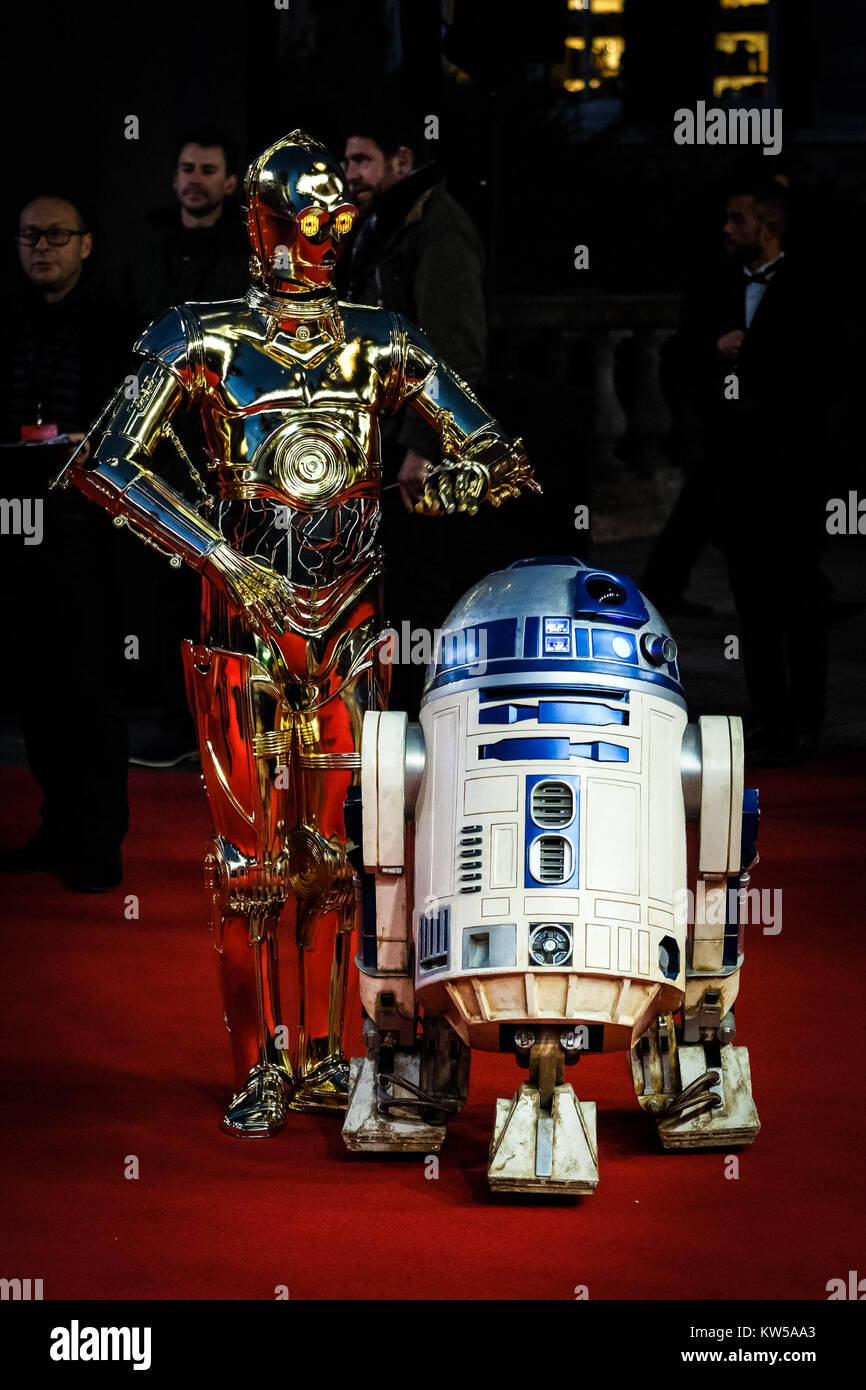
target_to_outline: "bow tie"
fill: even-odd
[[[768,285],[771,281],[775,273],[775,268],[766,271],[751,273],[745,272],[746,277],[745,282],[746,286],[755,285]]]

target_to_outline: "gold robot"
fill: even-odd
[[[213,935],[238,1087],[222,1123],[233,1136],[270,1136],[284,1128],[288,1109],[345,1109],[349,1075],[342,1042],[352,937],[361,890],[360,768],[363,715],[384,705],[389,667],[380,657],[382,552],[377,545],[381,482],[379,416],[409,405],[441,434],[442,463],[430,471],[418,510],[428,514],[475,510],[484,499],[495,504],[537,486],[519,441],[511,440],[416,327],[386,310],[338,303],[332,284],[337,258],[357,216],[337,161],[319,144],[297,129],[265,150],[250,166],[244,184],[244,212],[252,249],[251,284],[243,300],[172,306],[135,343],[136,367],[91,429],[89,450],[79,450],[63,475],[178,566],[185,561],[202,575],[201,641],[184,643],[184,666],[214,830],[205,862]],[[169,440],[189,467],[199,500],[192,505],[148,466],[162,440]],[[199,413],[203,442],[202,466],[194,464],[173,427],[182,412]],[[277,934],[280,920],[291,935],[290,999],[279,1000]]]

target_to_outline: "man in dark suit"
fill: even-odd
[[[788,218],[787,191],[780,183],[770,182],[736,189],[728,200],[723,234],[728,264],[687,296],[683,318],[682,361],[694,407],[706,423],[703,466],[688,480],[679,516],[710,517],[711,536],[723,550],[742,632],[742,660],[754,720],[747,732],[747,747],[753,762],[796,763],[811,755],[823,720],[826,677],[826,624],[818,556],[825,514],[820,492],[821,472],[818,452],[832,380],[832,356],[837,345],[826,302],[802,267],[789,261],[783,249]]]

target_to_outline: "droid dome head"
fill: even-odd
[[[244,179],[243,209],[252,250],[251,272],[265,290],[273,294],[288,295],[330,291],[338,257],[359,212],[350,201],[343,173],[335,158],[323,146],[302,131],[294,130],[263,151],[251,164]]]
[[[677,646],[663,618],[630,578],[593,567],[573,557],[543,556],[521,560],[484,578],[465,594],[446,619],[433,662],[428,666],[423,703],[469,686],[507,690],[593,686],[603,689],[643,689],[685,705],[677,659]]]

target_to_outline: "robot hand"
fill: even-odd
[[[425,479],[423,495],[414,509],[421,514],[434,515],[459,511],[474,515],[480,503],[488,499],[496,507],[506,499],[519,496],[522,489],[540,493],[542,489],[533,477],[533,471],[521,443],[518,439],[495,461],[485,463],[471,460],[464,462],[444,463],[432,469]]]
[[[289,626],[290,600],[283,579],[265,563],[240,554],[227,545],[220,545],[209,557],[209,569],[215,581],[230,600],[240,608],[251,625],[265,637],[282,636]]]
[[[533,470],[521,441],[517,438],[503,457],[489,466],[489,488],[488,499],[493,506],[499,506],[505,499],[518,497],[522,489],[535,493],[542,493],[541,486],[534,477]]]
[[[431,469],[425,477],[421,497],[414,507],[417,513],[424,515],[452,514],[457,511],[475,515],[479,504],[487,496],[489,488],[489,477],[487,469],[483,465],[471,463],[444,463]]]

